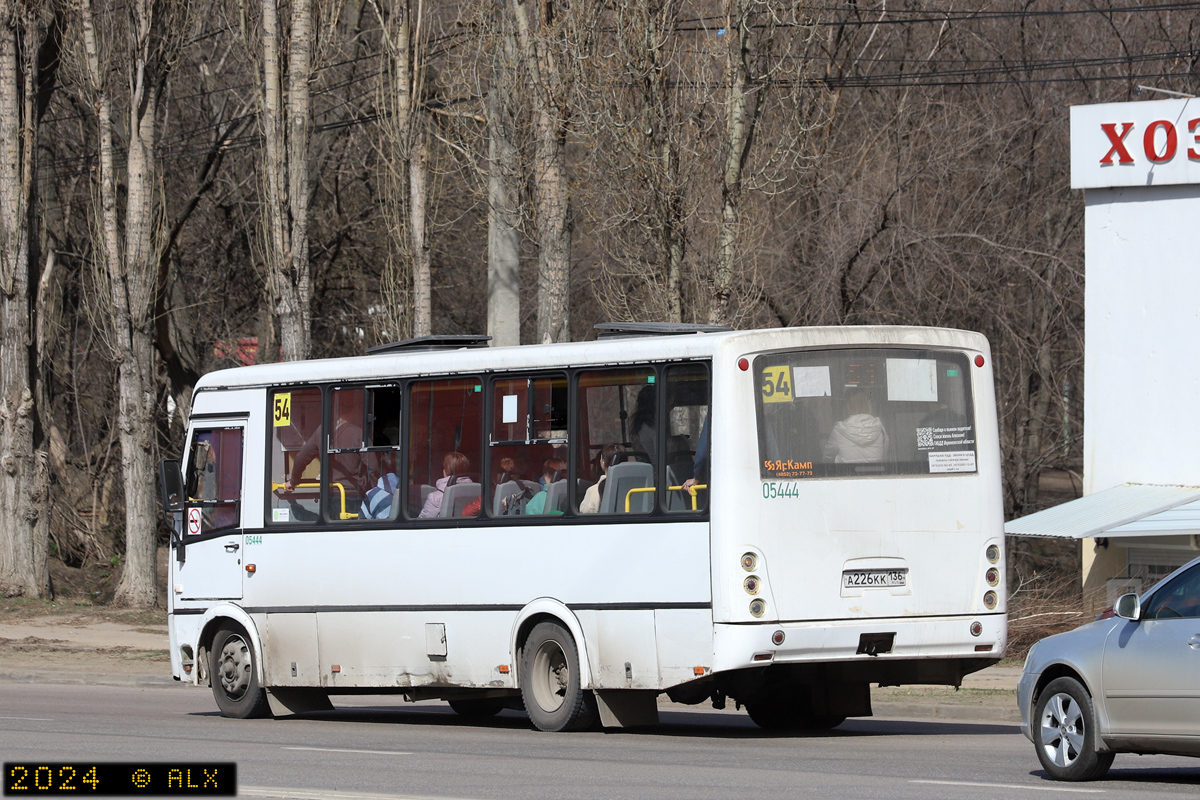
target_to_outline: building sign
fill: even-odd
[[[1200,184],[1200,99],[1167,100],[1075,106],[1071,108],[1071,186],[1077,189],[1185,184]]]

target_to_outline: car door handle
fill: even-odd
[[[1200,634],[1192,636],[1188,643],[1191,648],[1196,650],[1200,650]]]
[[[237,543],[231,543],[224,544],[224,549],[228,552],[232,553],[237,551],[241,546]]]

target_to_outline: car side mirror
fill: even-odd
[[[1115,616],[1133,621],[1139,620],[1141,609],[1137,593],[1128,593],[1119,598],[1114,608]]]
[[[159,464],[160,487],[164,512],[168,514],[183,510],[183,483],[179,460],[164,459]]]

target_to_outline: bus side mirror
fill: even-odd
[[[1137,594],[1133,593],[1129,593],[1121,596],[1118,600],[1114,608],[1115,616],[1133,621],[1138,621],[1140,617],[1140,604]]]
[[[159,465],[160,487],[164,513],[169,514],[183,511],[183,483],[179,460],[163,459]]]

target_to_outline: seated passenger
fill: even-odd
[[[461,453],[451,452],[446,455],[443,462],[443,477],[437,480],[434,490],[429,492],[418,518],[431,518],[439,516],[442,501],[446,488],[452,483],[463,483],[470,482],[470,478],[464,475],[470,468],[470,460]]]
[[[889,439],[881,420],[873,415],[869,396],[861,390],[854,390],[845,397],[844,408],[848,416],[835,424],[824,447],[825,460],[837,463],[882,463],[887,451]]]
[[[552,458],[544,463],[541,489],[534,496],[526,505],[524,513],[528,515],[538,515],[548,513],[556,513],[552,508],[549,512],[545,508],[550,486],[557,480],[561,478],[566,469],[566,463],[560,459]]]
[[[597,483],[587,488],[584,498],[580,505],[579,513],[598,513],[605,480],[608,470],[612,465],[616,456],[626,451],[622,445],[615,443],[603,445],[599,459],[601,475]]]

